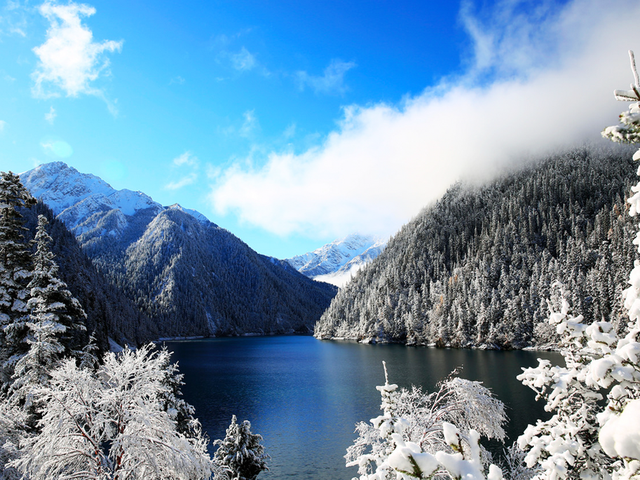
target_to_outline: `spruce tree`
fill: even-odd
[[[49,383],[50,372],[57,367],[63,356],[74,356],[81,360],[83,356],[82,347],[86,328],[84,324],[85,314],[80,304],[67,289],[67,285],[58,278],[58,268],[51,250],[51,238],[46,231],[48,221],[40,214],[35,239],[37,247],[33,259],[33,272],[28,287],[30,297],[26,303],[29,314],[29,320],[26,324],[27,330],[24,341],[29,347],[28,351],[16,359],[12,385],[9,391],[9,397],[12,404],[22,407],[28,415],[27,426],[34,429],[38,419],[37,411],[38,407],[33,400],[33,392],[36,388]]]
[[[233,480],[253,480],[264,470],[268,470],[266,461],[269,457],[264,452],[264,447],[260,443],[262,436],[251,432],[251,425],[248,420],[244,420],[242,424],[238,424],[234,414],[231,423],[226,432],[226,437],[222,440],[217,440],[213,443],[219,447],[214,456],[214,462],[219,466],[229,471],[229,477]]]
[[[13,363],[19,355],[26,353],[28,346],[23,340],[26,333],[28,284],[30,276],[31,264],[29,245],[24,236],[25,231],[24,220],[18,209],[32,205],[35,201],[24,187],[17,174],[1,172],[0,177],[0,368],[2,375],[0,379],[4,385],[8,383],[13,372]]]
[[[51,250],[52,239],[46,231],[48,222],[45,216],[39,215],[36,235],[35,239],[37,247],[33,259],[33,271],[31,280],[28,286],[30,297],[27,303],[32,325],[47,322],[60,325],[61,329],[59,337],[59,342],[63,348],[62,355],[81,358],[83,347],[87,344],[85,320],[86,315],[80,303],[69,291],[66,283],[58,277],[58,266],[54,259],[54,255]],[[29,327],[31,331],[35,331],[33,327]]]

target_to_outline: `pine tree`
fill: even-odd
[[[262,436],[258,434],[253,434],[250,429],[251,425],[248,420],[244,420],[242,424],[238,424],[234,414],[231,423],[226,432],[226,437],[222,440],[217,440],[213,443],[219,447],[214,456],[214,461],[218,466],[228,470],[232,480],[253,480],[264,470],[268,470],[266,461],[269,457],[264,452],[264,447],[260,443]]]
[[[33,391],[38,387],[49,383],[50,373],[58,364],[63,356],[68,355],[81,356],[82,354],[77,347],[80,334],[86,330],[83,321],[86,317],[79,303],[66,288],[66,284],[57,277],[58,268],[50,248],[52,239],[46,231],[47,220],[43,215],[39,215],[36,239],[37,248],[33,258],[33,271],[29,285],[30,297],[26,304],[29,313],[29,320],[26,324],[28,330],[24,340],[29,347],[27,352],[16,360],[12,384],[9,390],[9,399],[12,404],[22,407],[27,414],[27,427],[34,429],[39,417],[37,413],[38,407],[33,398]]]
[[[65,282],[60,279],[58,273],[58,267],[51,249],[52,239],[46,231],[48,223],[47,218],[40,214],[35,240],[37,248],[33,258],[33,272],[31,280],[28,286],[30,297],[27,304],[32,324],[41,323],[39,324],[50,323],[60,325],[59,342],[63,348],[63,356],[81,357],[83,347],[87,344],[85,323],[86,315],[80,303],[69,291]]]
[[[29,247],[24,235],[26,230],[22,216],[17,209],[32,205],[35,201],[23,186],[17,174],[1,172],[0,177],[0,346],[0,368],[2,372],[2,385],[8,385],[13,371],[13,362],[17,355],[25,354],[29,346],[23,342],[26,333],[27,311],[27,286],[30,276],[30,256]]]

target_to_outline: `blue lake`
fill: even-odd
[[[253,432],[261,434],[267,453],[271,456],[269,472],[262,472],[260,479],[279,478],[348,480],[356,476],[356,468],[345,468],[344,454],[355,438],[354,429],[357,422],[366,421],[380,414],[380,395],[374,387],[385,383],[382,362],[386,360],[390,382],[406,387],[417,384],[429,391],[456,367],[461,367],[460,377],[481,381],[506,404],[510,422],[507,430],[513,442],[528,424],[545,415],[541,404],[535,401],[533,392],[515,379],[523,367],[537,365],[537,357],[547,358],[556,363],[562,360],[556,353],[512,351],[507,352],[453,349],[441,349],[395,345],[364,345],[356,343],[321,341],[305,336],[280,336],[209,339],[166,343],[185,376],[184,396],[188,402],[195,406],[197,415],[211,439],[223,438],[233,415],[251,422]]]

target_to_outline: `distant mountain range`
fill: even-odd
[[[98,177],[81,173],[60,161],[39,166],[21,175],[22,182],[32,194],[46,204],[74,235],[85,253],[114,286],[122,290],[153,323],[160,337],[290,333],[311,333],[314,324],[336,293],[335,287],[325,283],[315,282],[298,272],[285,262],[258,254],[235,236],[211,222],[198,212],[175,205],[164,207],[143,193],[115,189]]]
[[[387,242],[377,237],[354,234],[333,242],[311,252],[293,257],[285,260],[298,271],[313,279],[330,283],[340,287],[344,286],[360,269],[378,256],[384,249]]]

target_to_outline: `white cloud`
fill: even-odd
[[[182,77],[181,76],[177,76],[170,79],[169,85],[178,84],[178,85],[182,85],[184,84],[186,80]]]
[[[110,41],[94,42],[92,31],[82,24],[81,19],[95,14],[94,8],[84,4],[78,4],[71,2],[67,5],[45,2],[39,8],[40,13],[50,22],[45,43],[32,49],[39,59],[38,65],[32,75],[35,83],[32,92],[35,97],[46,98],[57,96],[62,92],[68,96],[75,97],[81,94],[93,95],[103,97],[103,92],[93,85],[100,75],[107,73],[109,62],[104,53],[119,51],[122,47],[122,42]]]
[[[26,37],[27,19],[29,8],[27,4],[24,5],[19,2],[8,0],[0,9],[0,37],[7,35],[17,35],[22,37]]]
[[[189,150],[179,156],[173,159],[173,164],[176,166],[187,166],[196,167],[199,165],[199,161],[197,157],[193,155]]]
[[[57,114],[53,106],[51,106],[49,112],[44,115],[45,120],[52,125],[53,125],[54,121],[57,116]]]
[[[229,57],[234,68],[239,71],[248,71],[254,68],[257,64],[257,62],[254,55],[252,54],[243,46],[239,52],[234,54],[229,54]]]
[[[319,76],[310,75],[305,71],[298,71],[295,75],[297,81],[300,89],[304,89],[306,85],[310,87],[317,93],[330,94],[341,94],[345,92],[347,88],[344,82],[344,76],[348,70],[357,66],[354,62],[344,62],[340,60],[334,59],[330,63],[324,70],[323,75]]]
[[[164,187],[169,190],[176,190],[192,184],[197,180],[197,175],[194,173],[192,173],[186,176],[185,176],[178,180],[169,183]]]
[[[175,176],[175,174],[178,170],[183,171],[186,169],[191,172],[181,177],[166,184],[164,188],[170,190],[177,190],[189,185],[195,183],[198,178],[198,173],[200,165],[200,162],[197,156],[193,155],[191,151],[185,151],[185,152],[172,160],[172,176]]]
[[[238,132],[240,136],[245,137],[249,137],[259,126],[259,124],[254,110],[250,110],[243,113],[244,121]]]
[[[6,121],[4,121],[0,120],[0,132],[3,132],[6,125]]]
[[[636,0],[572,0],[565,5],[548,7],[526,17],[505,7],[515,2],[500,2],[495,14],[482,21],[466,6],[460,13],[473,41],[474,55],[466,75],[456,79],[450,78],[399,105],[378,104],[346,107],[340,126],[317,145],[300,154],[271,152],[262,167],[243,162],[223,171],[217,179],[210,197],[214,207],[221,215],[232,211],[245,221],[278,234],[305,233],[311,236],[341,236],[356,231],[390,234],[440,196],[454,182],[464,176],[487,179],[508,164],[544,154],[555,149],[597,139],[602,128],[617,121],[617,114],[627,106],[613,100],[612,89],[623,88],[632,80],[627,58],[627,48],[640,48],[640,31],[637,27],[640,5]]]
[[[283,139],[286,140],[292,139],[296,134],[297,125],[294,122],[286,127],[282,135]]]

